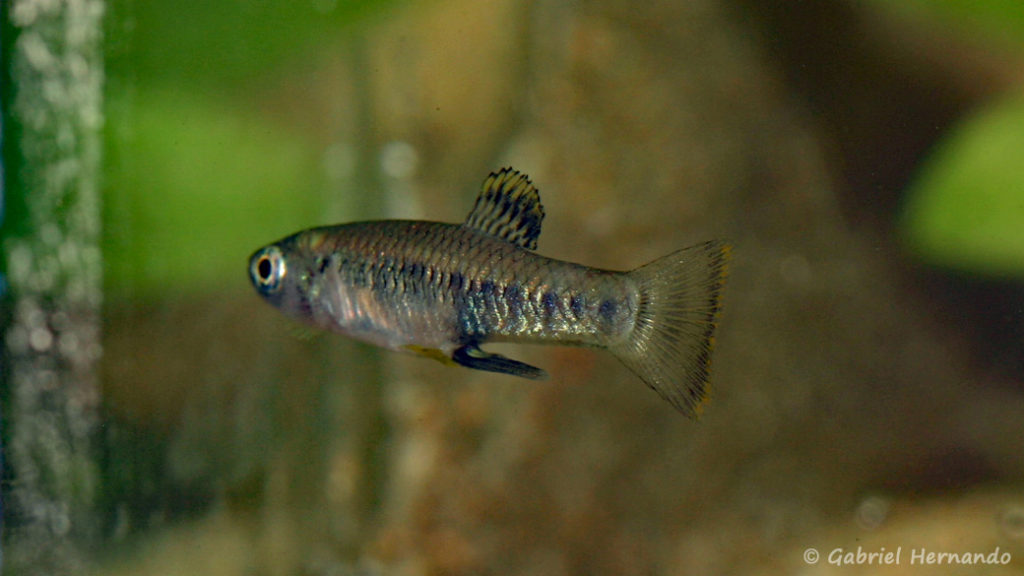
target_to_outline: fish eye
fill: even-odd
[[[287,270],[281,250],[274,245],[258,252],[252,257],[250,265],[250,276],[255,286],[261,293],[268,294],[273,293],[280,289]]]

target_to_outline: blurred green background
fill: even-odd
[[[154,4],[111,2],[107,9],[107,125],[105,220],[147,230],[146,242],[134,242],[121,225],[106,226],[105,247],[108,288],[130,294],[210,288],[223,281],[223,271],[239,261],[235,256],[260,242],[325,219],[316,217],[326,201],[340,206],[331,217],[343,220],[382,208],[358,206],[350,191],[331,186],[329,138],[314,120],[287,108],[312,106],[294,98],[323,87],[308,85],[327,55],[358,49],[368,25],[402,8],[399,2],[320,1],[295,5],[273,2],[243,2]],[[908,186],[898,228],[907,250],[927,264],[980,274],[1020,278],[1024,259],[1021,150],[1024,97],[1011,90],[971,109],[938,136]],[[1019,51],[1024,32],[1024,11],[1013,1],[964,2],[935,0],[876,5],[896,18],[929,22],[975,43],[989,42],[997,55]],[[346,150],[332,172],[351,170],[357,159],[364,163],[371,152]]]
[[[510,574],[789,573],[806,568],[799,554],[809,546],[943,546],[952,540],[969,551],[1012,550],[1011,574],[1024,560],[1021,441],[1024,408],[1024,7],[1011,0],[817,3],[704,0],[683,6],[623,2],[315,1],[115,2],[106,3],[102,202],[103,293],[98,515],[102,529],[88,564],[103,574]],[[683,245],[712,237],[731,237],[737,252],[715,366],[716,399],[699,425],[681,420],[612,361],[586,351],[512,349],[559,376],[543,386],[471,374],[375,350],[334,336],[308,336],[255,298],[245,273],[248,255],[262,245],[309,226],[369,218],[410,217],[457,222],[468,210],[483,176],[506,163],[525,170],[539,185],[547,214],[540,253],[609,268],[628,269]]]

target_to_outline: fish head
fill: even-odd
[[[290,242],[283,241],[260,248],[249,258],[249,273],[251,282],[259,295],[272,305],[285,314],[301,320],[309,320],[310,310],[308,283],[310,276],[301,256],[293,250]]]

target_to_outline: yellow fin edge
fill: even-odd
[[[435,360],[449,366],[458,366],[458,364],[449,356],[439,349],[435,348],[431,348],[415,345],[404,345],[402,349],[423,357]]]

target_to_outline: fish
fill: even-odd
[[[538,191],[528,176],[508,166],[488,175],[469,215],[462,224],[412,220],[378,220],[309,228],[260,248],[250,256],[248,272],[256,293],[284,314],[314,327],[345,335],[387,349],[414,353],[452,365],[537,380],[549,377],[543,369],[480,348],[486,343],[501,342],[580,346],[607,350],[677,410],[692,418],[699,416],[709,396],[709,368],[731,249],[730,243],[716,239],[682,249],[630,271],[607,270],[547,257],[535,252],[545,214]]]

